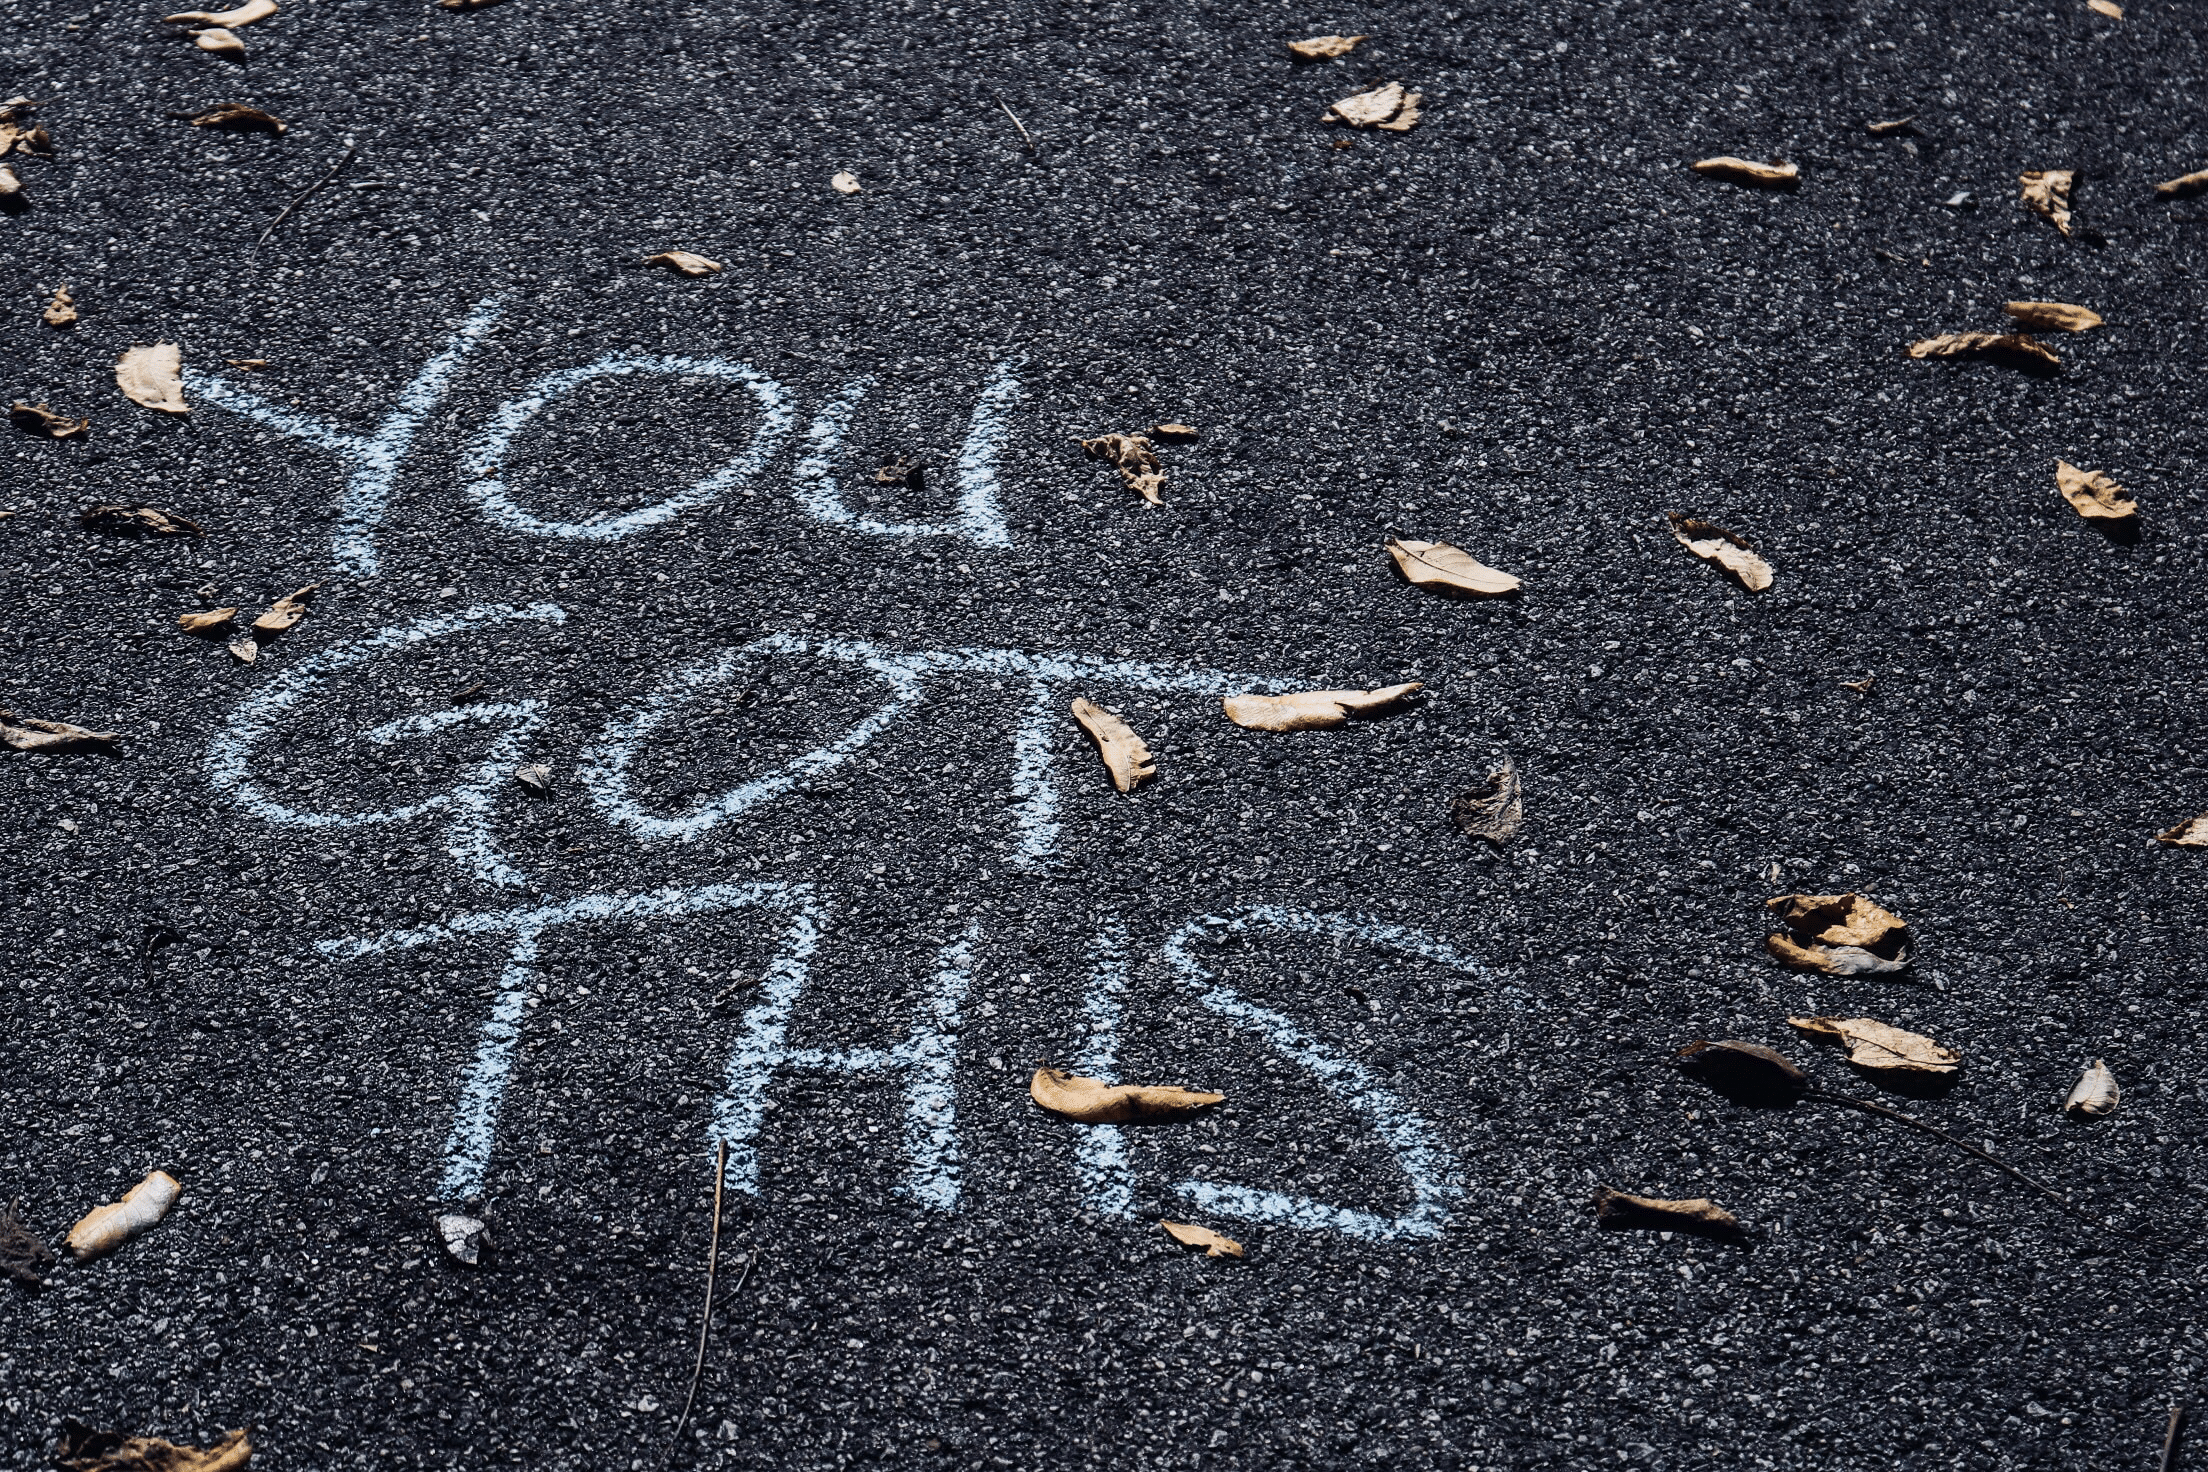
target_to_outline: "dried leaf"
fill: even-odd
[[[1753,187],[1774,190],[1791,190],[1799,184],[1799,167],[1791,162],[1778,161],[1760,163],[1732,156],[1717,156],[1698,160],[1690,166],[1697,173]]]
[[[1182,423],[1162,423],[1151,426],[1148,432],[1150,438],[1160,443],[1175,444],[1196,442],[1200,437],[1199,431],[1193,427]]]
[[[1204,1107],[1224,1102],[1225,1095],[1171,1086],[1115,1085],[1052,1068],[1038,1068],[1031,1077],[1030,1095],[1043,1109],[1080,1123],[1111,1123],[1161,1121],[1183,1118]]]
[[[1872,136],[1881,137],[1920,131],[1915,128],[1916,116],[1912,115],[1892,120],[1871,121],[1866,124],[1866,130]]]
[[[23,191],[20,179],[9,167],[0,164],[0,200],[16,200],[20,202],[23,197]]]
[[[309,603],[320,584],[305,587],[274,602],[269,609],[255,620],[251,631],[264,641],[284,633],[296,625],[308,610]]]
[[[163,17],[164,22],[201,26],[234,28],[246,26],[268,18],[278,13],[278,6],[274,0],[249,0],[246,4],[234,9],[220,12],[190,11],[171,14]]]
[[[227,645],[227,652],[240,662],[249,665],[257,661],[259,646],[251,636],[242,634]]]
[[[221,104],[205,112],[189,116],[190,126],[240,132],[263,132],[278,136],[288,132],[288,125],[264,110],[244,104],[232,102]]]
[[[2202,814],[2155,835],[2155,841],[2170,846],[2208,848],[2208,814]]]
[[[88,433],[89,422],[87,418],[72,418],[54,412],[46,404],[32,405],[18,399],[9,410],[10,423],[27,433],[57,440],[81,437]]]
[[[1206,1248],[1206,1256],[1214,1258],[1227,1257],[1242,1258],[1245,1252],[1241,1243],[1200,1226],[1161,1220],[1160,1224],[1166,1232],[1183,1245]]]
[[[917,459],[909,458],[900,453],[877,467],[873,479],[876,484],[901,486],[910,489],[925,489],[925,464]]]
[[[482,9],[501,2],[501,0],[437,0],[439,8],[460,11],[470,11]]]
[[[853,195],[861,192],[862,186],[856,176],[848,172],[838,172],[831,177],[830,184],[836,192],[847,195]]]
[[[1767,936],[1766,951],[1784,966],[1836,976],[1899,974],[1910,967],[1914,946],[1905,921],[1859,893],[1832,895],[1786,895],[1769,900],[1767,906],[1792,933]]]
[[[231,626],[238,611],[235,606],[226,606],[210,610],[190,612],[178,616],[177,623],[186,632],[197,635],[209,635],[225,630]]]
[[[78,321],[78,313],[68,287],[66,283],[56,289],[50,302],[42,313],[42,320],[56,329],[71,327]]]
[[[119,535],[172,536],[202,536],[203,532],[199,525],[175,513],[149,505],[95,505],[79,514],[80,524],[90,531]]]
[[[530,792],[539,795],[548,795],[552,788],[553,770],[549,765],[539,763],[520,767],[514,773],[516,781]]]
[[[1299,692],[1276,696],[1248,695],[1225,697],[1221,703],[1231,722],[1246,728],[1278,732],[1328,728],[1344,724],[1352,714],[1369,714],[1397,703],[1424,688],[1422,683],[1412,682],[1369,691],[1341,690]]]
[[[127,398],[145,407],[177,414],[190,412],[182,394],[180,349],[174,343],[161,343],[151,346],[132,346],[117,359],[116,378],[118,386]]]
[[[1676,540],[1694,556],[1718,567],[1747,591],[1758,592],[1768,589],[1773,583],[1773,569],[1744,539],[1712,523],[1677,512],[1668,512],[1668,517]]]
[[[224,359],[226,364],[248,372],[264,370],[268,365],[269,360],[254,358],[252,359]]]
[[[1155,776],[1151,753],[1144,742],[1119,717],[1085,699],[1076,699],[1072,704],[1072,713],[1095,742],[1111,776],[1116,789],[1122,793],[1132,792],[1140,782]]]
[[[2065,1112],[2081,1118],[2101,1118],[2113,1113],[2120,1103],[2121,1091],[2116,1079],[2103,1060],[2095,1058],[2066,1097],[2064,1105]]]
[[[21,1201],[17,1199],[0,1209],[0,1274],[35,1289],[43,1282],[45,1274],[57,1262],[54,1253],[27,1229],[20,1216]]]
[[[2028,334],[1951,333],[1913,342],[1907,350],[1911,359],[1966,359],[1981,358],[2029,372],[2043,374],[2058,371],[2062,363],[2058,357]]]
[[[94,1431],[73,1420],[66,1420],[55,1456],[61,1472],[236,1472],[247,1465],[253,1450],[243,1429],[232,1430],[205,1449],[182,1446],[153,1437],[128,1437],[117,1431]]]
[[[2156,194],[2163,199],[2187,198],[2208,190],[2208,168],[2183,175],[2156,185]]]
[[[230,30],[218,27],[193,32],[192,37],[193,44],[204,51],[232,59],[243,60],[246,53],[242,41]]]
[[[116,1249],[145,1232],[164,1218],[180,1196],[181,1185],[168,1173],[156,1170],[129,1191],[120,1201],[95,1208],[73,1226],[64,1244],[76,1260],[82,1262]]]
[[[1355,47],[1370,36],[1363,34],[1352,36],[1328,35],[1288,42],[1287,47],[1293,59],[1299,62],[1311,62],[1336,58],[1350,53]]]
[[[1118,468],[1125,487],[1139,492],[1149,504],[1163,504],[1161,495],[1164,473],[1150,440],[1143,435],[1115,433],[1078,441],[1088,458],[1104,460]]]
[[[2103,325],[2104,319],[2097,313],[2085,307],[2057,302],[2029,301],[2009,301],[2004,304],[2004,310],[2024,327],[2037,330],[2082,331]]]
[[[1732,1237],[1744,1234],[1739,1220],[1706,1198],[1676,1200],[1641,1196],[1598,1185],[1593,1200],[1598,1223],[1608,1228],[1680,1231],[1702,1235]]]
[[[2126,17],[2123,8],[2112,0],[2087,0],[2087,8],[2101,15],[2121,22]]]
[[[494,1247],[488,1221],[458,1212],[437,1215],[434,1222],[439,1246],[447,1258],[459,1265],[471,1268],[481,1266]]]
[[[2071,234],[2070,223],[2072,218],[2071,195],[2075,180],[2075,171],[2071,170],[2028,171],[2020,175],[2021,197],[2026,205],[2049,220],[2065,238]]]
[[[22,751],[48,751],[52,752],[111,749],[119,737],[116,733],[95,731],[68,723],[47,721],[18,715],[5,709],[0,709],[0,746]]]
[[[1788,1058],[1767,1046],[1738,1040],[1695,1041],[1674,1055],[1680,1067],[1722,1094],[1740,1102],[1767,1106],[1790,1104],[1806,1093],[1811,1085],[1806,1074]]]
[[[1414,585],[1447,596],[1497,597],[1517,592],[1523,584],[1518,577],[1486,566],[1450,543],[1393,538],[1384,545],[1403,576]]]
[[[1353,127],[1402,132],[1410,130],[1420,119],[1421,94],[1409,92],[1399,83],[1392,82],[1332,103],[1325,116],[1325,121],[1342,123]]]
[[[1849,1061],[1856,1066],[1880,1072],[1931,1075],[1952,1075],[1960,1064],[1961,1056],[1928,1038],[1869,1018],[1837,1018],[1817,1016],[1788,1018],[1789,1025],[1810,1036],[1844,1043],[1850,1048]]]
[[[678,250],[664,252],[648,257],[644,263],[649,266],[661,266],[687,277],[696,278],[720,272],[725,268],[719,263],[693,253]]]
[[[2059,459],[2056,463],[2057,490],[2081,516],[2097,521],[2118,522],[2134,518],[2139,510],[2136,501],[2104,472],[2083,470]]]
[[[1451,811],[1453,822],[1465,833],[1498,846],[1508,841],[1522,824],[1522,786],[1513,760],[1506,754],[1501,766],[1490,772],[1481,788],[1459,794],[1452,800]]]

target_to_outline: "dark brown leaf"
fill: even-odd
[[[1481,787],[1458,795],[1452,800],[1451,815],[1460,830],[1498,846],[1504,844],[1515,834],[1522,822],[1522,787],[1513,759],[1505,755],[1500,767],[1490,772]]]
[[[203,536],[203,530],[199,525],[175,513],[158,508],[140,505],[98,505],[81,512],[79,522],[89,531],[128,536]]]

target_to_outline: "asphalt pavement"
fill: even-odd
[[[2147,1468],[2199,1381],[2203,854],[2152,837],[2208,808],[2198,200],[2153,187],[2208,164],[2201,35],[2186,6],[1586,5],[887,4],[597,7],[284,0],[225,59],[147,11],[30,4],[9,31],[1,89],[31,98],[53,155],[10,153],[21,205],[0,218],[5,395],[92,422],[64,441],[14,429],[0,465],[0,707],[118,735],[112,752],[0,752],[0,1195],[46,1243],[157,1168],[183,1185],[167,1219],[117,1252],[0,1293],[0,1463],[46,1467],[64,1418],[199,1445],[247,1427],[257,1469],[725,1467]],[[1902,977],[1804,975],[1763,955],[1768,898],[1856,890],[1910,922],[1916,965]],[[1829,1092],[1885,1102],[2050,1184],[2088,1221],[1931,1135],[1828,1102],[1744,1108],[1671,1065],[1701,1037],[1777,1045]],[[1120,1128],[1068,1123],[1028,1099],[1036,1064],[1227,1094],[1198,1119]],[[1949,1087],[1905,1093],[1787,1027],[1803,1014],[1876,1017],[1960,1052]],[[2081,303],[2106,325],[2043,336],[2061,371],[1908,357],[1919,337],[2006,329],[2009,299]],[[1406,707],[1334,729],[1272,734],[1229,724],[1221,695],[1424,683]],[[1443,540],[1524,581],[1510,598],[1439,599],[1396,576],[1388,538]],[[1596,1227],[1597,1186],[1724,1206],[1743,1240]],[[1449,804],[1510,758],[1524,783],[1524,827],[1499,848],[1456,830]],[[1151,506],[1077,439],[1186,423]],[[234,605],[242,623],[309,584],[308,613],[245,664],[177,617]],[[1149,743],[1157,777],[1117,793],[1070,707],[1110,708]],[[178,344],[188,414],[145,409],[117,391],[118,353]],[[1774,570],[1753,594],[1674,541],[1669,510],[1728,528]],[[2056,459],[2109,474],[2139,499],[2135,529],[2101,530],[2055,492]],[[697,1356],[718,1141],[730,1143],[718,1286],[693,1413],[676,1433]],[[1330,103],[1391,81],[1422,95],[1408,131],[1328,124]],[[111,502],[165,507],[204,535],[121,537],[77,519]],[[1798,164],[1798,188],[1766,192],[1689,170],[1711,154]],[[2069,235],[2018,199],[2025,170],[2076,170]],[[2125,1090],[2112,1117],[2067,1120],[2062,1097],[2095,1057]],[[489,1223],[483,1264],[448,1262],[431,1221],[457,1211]],[[194,125],[224,101],[264,108],[283,133]],[[1298,65],[1287,41],[1369,32],[1347,56]],[[1181,1247],[1161,1218],[1235,1238],[1241,1259]],[[720,265],[694,278],[645,260],[672,250]]]

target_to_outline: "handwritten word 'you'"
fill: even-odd
[[[748,364],[733,359],[623,352],[545,375],[498,408],[465,453],[465,488],[487,518],[516,532],[565,540],[601,542],[625,539],[732,493],[747,492],[791,434],[796,424],[791,391]],[[723,380],[748,392],[760,416],[748,446],[696,482],[658,501],[617,515],[581,520],[555,520],[529,509],[501,473],[516,440],[549,406],[592,383],[641,377]],[[499,321],[506,303],[495,297],[480,304],[399,395],[379,426],[364,434],[277,404],[220,375],[192,372],[186,385],[206,401],[316,446],[336,458],[345,473],[332,554],[341,570],[368,578],[380,572],[377,541],[397,474],[425,420],[439,404],[467,358]],[[1020,394],[1013,363],[999,363],[982,387],[951,474],[955,495],[953,512],[939,521],[894,522],[874,518],[848,505],[834,484],[832,466],[853,414],[875,383],[870,376],[850,380],[811,419],[791,478],[803,513],[825,524],[876,537],[952,537],[991,549],[1012,545],[1000,508],[997,464],[1009,410]]]

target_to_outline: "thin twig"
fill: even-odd
[[[1035,151],[1036,146],[1033,138],[1025,127],[1000,96],[995,98],[1000,108],[1014,124],[1029,151]]]
[[[2095,1227],[2132,1241],[2153,1245],[2177,1245],[2169,1243],[2155,1244],[2152,1239],[2119,1227],[2073,1204],[2061,1193],[1986,1151],[1927,1122],[1875,1102],[1812,1089],[1806,1097],[1842,1105],[1898,1121],[1950,1143],[2045,1196],[2064,1210]]]
[[[704,1306],[696,1362],[684,1405],[673,1432],[664,1466],[670,1466],[680,1446],[680,1439],[692,1412],[704,1369],[713,1310],[719,1239],[722,1219],[722,1203],[728,1153],[727,1140],[719,1141],[714,1182],[714,1199]],[[733,1292],[740,1292],[748,1278],[758,1253],[754,1248]]]
[[[2171,1406],[2166,1434],[2158,1466],[2160,1472],[2175,1472],[2182,1435],[2188,1415],[2188,1409],[2183,1403]]]
[[[265,230],[256,242],[256,246],[265,244],[277,229],[299,206],[333,180],[355,156],[357,149],[353,141],[348,141],[340,157],[323,176],[284,207]]]

